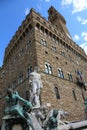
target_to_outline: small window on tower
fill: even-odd
[[[29,48],[31,44],[31,43],[30,39],[27,43],[26,47]]]
[[[41,44],[46,45],[47,45],[46,40],[45,39],[41,39]]]
[[[51,48],[55,53],[57,50],[55,46],[52,46]]]

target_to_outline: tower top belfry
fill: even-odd
[[[64,17],[52,6],[51,6],[48,11],[49,17],[48,15],[48,20],[54,25],[55,25],[58,30],[65,34],[71,39],[70,33],[69,32],[66,26],[66,21]]]

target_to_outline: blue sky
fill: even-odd
[[[12,38],[12,37],[15,33],[18,28],[21,24],[23,20],[24,20],[26,16],[29,12],[31,8],[33,8],[38,12],[44,17],[47,19],[48,15],[47,11],[51,5],[53,6],[63,15],[67,22],[67,24],[66,24],[71,35],[74,41],[85,50],[85,51],[87,55],[87,0],[0,0],[0,66],[2,66],[3,62],[3,60],[5,49],[7,46],[9,42]]]

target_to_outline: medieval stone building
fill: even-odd
[[[72,121],[83,120],[85,115],[84,108],[85,108],[84,104],[84,100],[87,96],[86,86],[87,76],[87,56],[82,48],[77,45],[72,39],[68,30],[66,26],[66,22],[64,18],[54,7],[50,7],[48,11],[49,16],[47,20],[38,13],[34,11],[36,10],[31,9],[30,12],[26,17],[26,18],[18,29],[5,50],[3,65],[0,69],[0,106],[1,104],[0,111],[0,121],[3,115],[5,104],[5,98],[6,92],[9,87],[13,89],[14,91],[18,90],[21,96],[22,96],[27,99],[29,99],[29,86],[28,81],[30,72],[33,71],[35,66],[38,66],[39,70],[40,75],[41,74],[43,85],[43,87],[41,91],[41,101],[42,105],[46,105],[50,108],[53,108],[62,109],[68,112],[68,120]]]

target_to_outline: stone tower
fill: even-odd
[[[69,37],[70,38],[71,38],[70,34],[66,26],[66,21],[62,15],[52,6],[51,6],[48,11],[49,15],[49,17],[48,18],[51,23],[56,26],[56,28],[60,31],[62,32],[60,33],[63,33]]]

